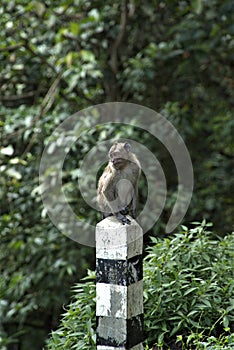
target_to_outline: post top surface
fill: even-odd
[[[120,228],[124,228],[128,229],[128,227],[132,226],[136,226],[140,228],[139,224],[130,216],[128,214],[127,218],[132,222],[128,225],[129,224],[124,225],[120,222],[119,222],[115,216],[111,216],[104,219],[97,224],[97,227],[100,228],[114,228],[112,229]]]

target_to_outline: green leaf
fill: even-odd
[[[9,146],[0,149],[0,153],[4,155],[10,156],[14,153],[14,149],[12,145],[7,145]]]
[[[186,296],[191,293],[198,290],[198,288],[197,287],[193,287],[191,288],[190,288],[187,290],[186,291],[184,294],[184,296]]]
[[[202,13],[203,7],[203,0],[192,0],[192,7],[196,14],[199,15]]]
[[[41,17],[43,16],[46,11],[46,7],[45,7],[44,3],[38,1],[34,1],[33,4],[34,7],[36,11],[38,16]]]
[[[70,22],[69,24],[71,32],[75,35],[78,35],[80,31],[80,24],[76,22]]]
[[[22,178],[22,177],[21,173],[14,168],[9,168],[6,170],[6,174],[11,177],[16,179],[17,180],[21,180]]]

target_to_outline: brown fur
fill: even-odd
[[[135,154],[131,152],[131,146],[127,143],[120,143],[116,142],[111,148],[109,152],[109,162],[98,182],[98,190],[97,201],[102,212],[104,218],[112,214],[116,216],[123,224],[131,222],[125,216],[131,211],[132,216],[136,218],[136,207],[138,187],[138,180],[140,173],[140,164]]]

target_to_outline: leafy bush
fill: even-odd
[[[94,281],[95,277],[94,272],[89,271],[87,277],[82,280],[87,282],[85,283],[80,283],[75,286],[73,290],[74,294],[74,300],[70,304],[63,317],[60,328],[57,331],[53,332],[51,338],[48,343],[48,350],[63,350],[67,349],[84,350],[96,350],[95,342],[96,338],[95,333],[95,285]]]
[[[233,274],[234,252],[234,235],[229,235],[222,239],[214,239],[207,229],[210,224],[203,223],[190,230],[183,226],[182,231],[169,238],[163,239],[152,238],[153,246],[148,249],[148,253],[144,263],[144,291],[145,329],[147,341],[146,349],[156,345],[162,350],[170,349],[171,344],[180,343],[179,347],[187,350],[194,347],[198,350],[218,350],[223,349],[232,350],[234,341],[234,335],[229,335],[232,330],[231,325],[234,320],[234,278]],[[69,306],[63,317],[60,328],[53,333],[48,345],[48,350],[95,349],[95,294],[94,273],[89,272],[89,281],[83,284],[78,284],[74,289],[75,299]]]
[[[183,232],[176,234],[173,238],[160,239],[152,238],[154,245],[148,249],[148,255],[145,260],[144,273],[145,321],[148,344],[168,345],[179,335],[178,340],[186,339],[187,347],[194,339],[194,333],[203,336],[218,336],[224,332],[229,332],[234,319],[234,278],[233,274],[234,262],[234,235],[230,235],[223,239],[214,239],[206,229],[210,224],[203,223],[191,230],[182,225]]]
[[[192,343],[193,347],[191,348],[198,350],[233,350],[234,348],[234,334],[228,335],[223,335],[219,337],[212,336],[204,338],[205,337],[201,334],[197,334],[193,333],[188,337],[193,340]],[[184,343],[183,344],[183,340],[181,336],[179,336],[178,339],[182,344],[182,346],[184,350],[188,350],[188,341]]]

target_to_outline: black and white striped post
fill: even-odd
[[[97,224],[96,231],[96,304],[97,328],[97,350],[113,350],[120,349],[143,350],[143,272],[142,261],[143,235],[141,227],[130,217],[131,225],[123,225],[114,217],[108,217]]]

